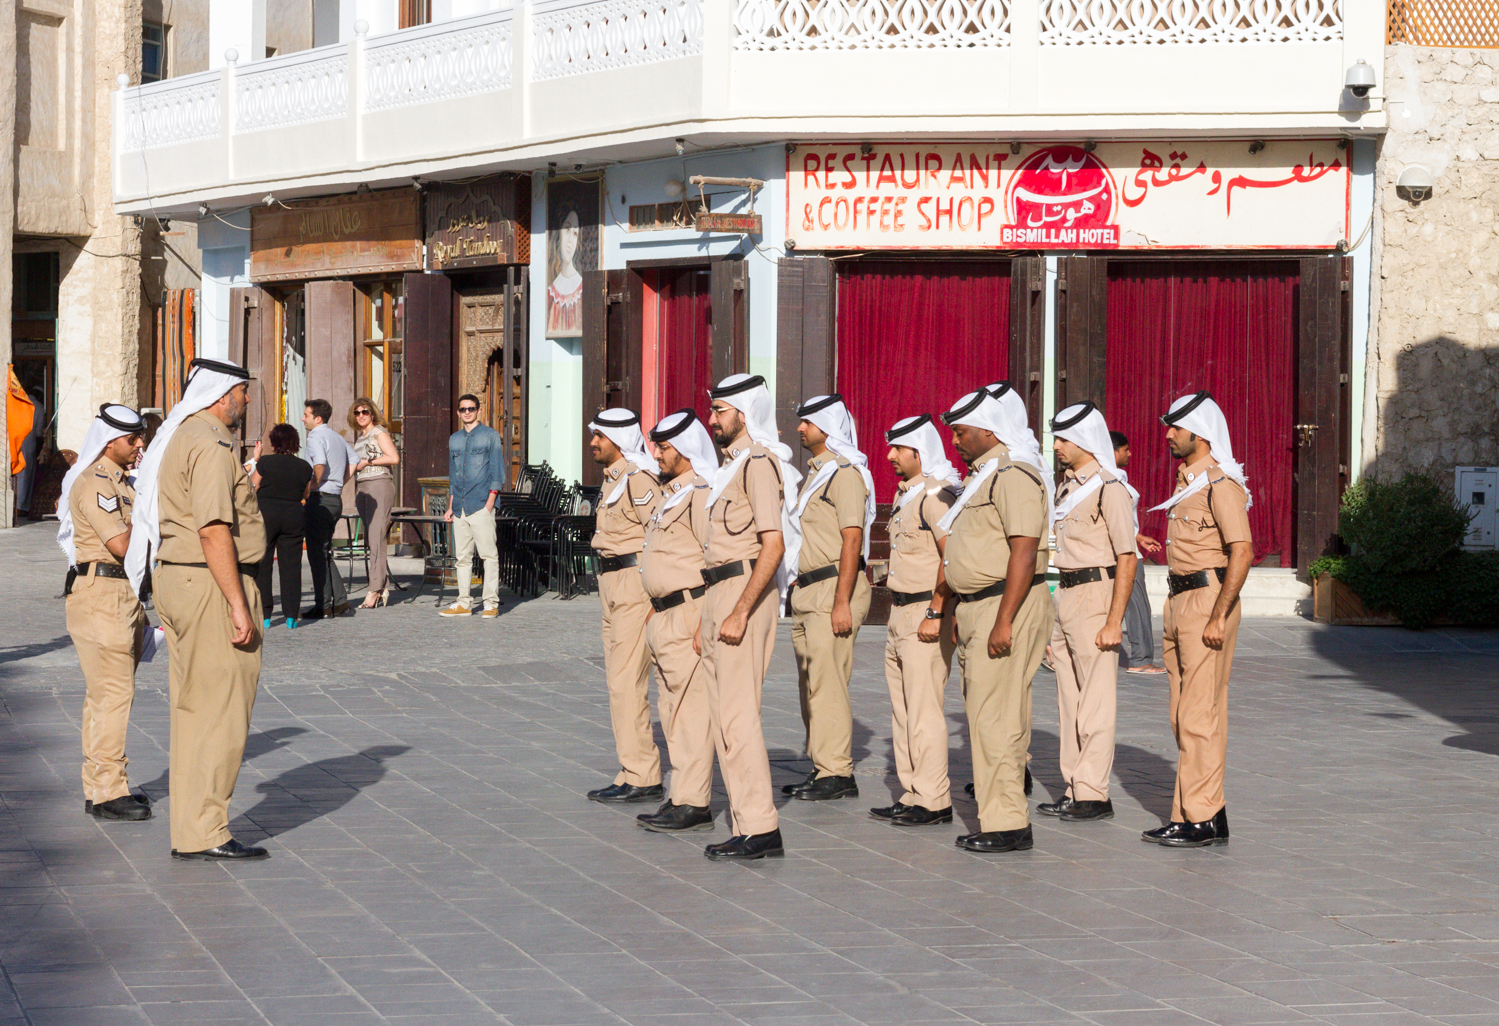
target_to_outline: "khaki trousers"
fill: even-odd
[[[846,637],[838,637],[832,630],[831,615],[838,583],[835,577],[803,588],[798,586],[791,594],[792,642],[799,673],[800,704],[806,735],[806,750],[819,777],[852,777],[852,712],[849,691],[855,641],[870,607],[871,589],[865,574],[858,573],[850,602],[854,630]]]
[[[620,770],[613,783],[637,786],[653,786],[661,783],[660,758],[651,726],[649,696],[649,675],[650,661],[646,643],[646,626],[651,607],[637,568],[630,567],[599,575],[599,589],[602,602],[602,634],[610,712]]]
[[[253,576],[240,575],[255,634],[246,646],[233,646],[230,605],[207,568],[162,564],[154,574],[155,605],[167,635],[169,661],[170,729],[170,842],[174,850],[190,852],[216,847],[230,840],[228,806],[239,773],[258,684],[262,655],[261,598]]]
[[[1033,585],[1013,620],[1011,650],[997,658],[991,658],[986,647],[1003,597],[958,604],[956,615],[958,642],[981,832],[1017,830],[1029,826],[1029,805],[1023,790],[1023,776],[1028,760],[1032,720],[1032,680],[1042,660],[1054,617],[1054,603],[1046,584]]]
[[[1202,822],[1210,819],[1225,806],[1224,791],[1228,720],[1227,699],[1231,665],[1242,613],[1241,603],[1236,602],[1227,619],[1226,637],[1221,651],[1206,647],[1201,634],[1210,617],[1222,586],[1210,572],[1211,585],[1168,598],[1164,610],[1163,655],[1168,674],[1170,722],[1178,745],[1179,759],[1171,819],[1176,822]]]
[[[929,604],[917,602],[902,606],[892,606],[888,622],[885,655],[885,670],[892,703],[892,747],[899,781],[904,791],[898,803],[938,811],[951,807],[948,767],[949,739],[944,707],[945,691],[954,653],[951,618],[940,622],[940,642],[924,643],[916,636]]]
[[[750,612],[742,642],[735,647],[718,641],[719,624],[731,613],[749,578],[741,575],[710,587],[702,602],[701,637],[712,733],[720,769],[730,801],[730,827],[734,835],[757,835],[778,829],[778,815],[773,801],[769,763],[761,722],[761,698],[764,679],[773,652],[780,596],[772,580]]]
[[[693,650],[693,637],[700,621],[702,598],[689,600],[651,616],[648,626],[648,643],[658,685],[658,713],[666,738],[671,768],[670,798],[674,804],[706,808],[710,802],[714,750],[705,671],[702,658]]]
[[[472,562],[475,551],[483,562],[484,572],[482,599],[485,608],[498,608],[499,566],[497,544],[497,526],[494,512],[482,507],[475,512],[462,516],[455,516],[452,522],[454,544],[457,593],[457,605],[467,609],[472,609]],[[373,581],[374,566],[371,571]]]
[[[1094,642],[1108,618],[1115,582],[1106,578],[1065,589],[1058,588],[1055,599],[1057,617],[1050,641],[1056,676],[1060,727],[1060,768],[1069,795],[1076,801],[1107,801],[1115,747],[1117,650],[1100,650]]]
[[[67,626],[77,652],[86,690],[82,713],[82,783],[85,800],[99,804],[128,794],[126,738],[146,617],[127,580],[89,576],[78,576],[66,601]]]

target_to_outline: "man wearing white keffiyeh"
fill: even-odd
[[[606,803],[633,803],[658,799],[664,795],[659,754],[652,731],[648,693],[650,658],[646,643],[646,625],[652,610],[638,570],[646,525],[661,500],[657,461],[648,453],[637,413],[626,409],[600,410],[588,426],[592,433],[590,448],[594,459],[603,469],[602,495],[596,515],[597,527],[591,543],[599,558],[598,583],[602,609],[602,634],[608,697],[619,768],[611,785],[587,792],[589,800]]]
[[[1037,811],[1072,823],[1113,817],[1109,786],[1115,746],[1117,650],[1123,639],[1122,624],[1134,580],[1136,527],[1132,496],[1114,466],[1112,440],[1102,413],[1089,401],[1063,408],[1053,419],[1054,452],[1066,471],[1053,515],[1059,582],[1056,598],[1057,617],[1051,638],[1060,723],[1060,766],[1066,788],[1060,800],[1039,804]]]
[[[1208,391],[1178,398],[1162,418],[1173,457],[1181,461],[1174,495],[1155,509],[1168,509],[1168,598],[1164,609],[1163,654],[1169,679],[1171,724],[1178,744],[1179,762],[1170,823],[1141,835],[1145,841],[1176,847],[1199,847],[1228,843],[1229,833],[1223,789],[1227,742],[1227,690],[1241,612],[1238,598],[1254,556],[1247,511],[1251,503],[1244,469],[1234,460],[1226,419]]]
[[[145,614],[121,564],[131,536],[135,492],[126,474],[141,449],[144,425],[137,411],[123,405],[105,404],[89,428],[76,462],[62,481],[58,539],[70,566],[65,587],[67,624],[86,684],[81,722],[84,813],[107,821],[140,821],[151,817],[147,795],[130,793],[125,746],[138,666],[147,627]]]
[[[709,525],[703,580],[708,590],[701,608],[700,647],[708,675],[709,706],[716,752],[730,802],[731,838],[704,850],[710,859],[749,860],[784,854],[761,723],[761,692],[773,650],[780,605],[780,581],[787,534],[795,529],[786,516],[786,494],[801,478],[789,464],[790,449],[780,442],[776,428],[774,402],[762,376],[735,373],[710,391],[709,427],[726,460],[714,476],[707,498]]]
[[[849,692],[854,643],[869,609],[872,591],[864,571],[875,508],[872,480],[865,455],[859,450],[856,425],[841,395],[817,396],[797,408],[799,440],[810,451],[809,472],[791,512],[800,530],[788,542],[785,564],[787,575],[795,575],[795,590],[791,592],[792,638],[799,674],[800,703],[806,735],[806,750],[814,766],[805,781],[783,787],[783,792],[799,800],[818,801],[858,796],[852,761],[852,713]]]
[[[1049,475],[1034,468],[1026,441],[1035,439],[1028,424],[983,388],[960,399],[942,419],[952,428],[954,445],[971,469],[960,496],[939,524],[948,534],[937,590],[949,602],[956,600],[955,633],[961,656],[980,831],[957,838],[957,845],[970,851],[993,853],[1030,849],[1034,844],[1024,786],[1030,747],[1032,678],[1039,666],[1052,628],[1054,606],[1045,582],[1047,551],[1043,544],[1050,524]]]
[[[960,480],[948,459],[930,414],[902,419],[885,432],[889,462],[900,478],[888,527],[890,558],[886,584],[891,600],[885,648],[885,671],[892,704],[892,752],[902,793],[892,806],[871,808],[871,817],[905,827],[951,823],[952,811],[948,765],[948,730],[943,707],[954,650],[951,618],[943,615],[943,600],[934,593],[946,536],[939,523],[956,499]]]
[[[247,404],[248,372],[233,364],[195,358],[185,391],[150,445],[137,477],[136,521],[127,557],[127,569],[135,579],[153,555],[160,563],[154,574],[155,603],[168,640],[171,713],[170,763],[172,856],[192,860],[239,861],[268,858],[265,848],[243,846],[229,832],[228,805],[239,771],[261,668],[261,598],[256,580],[265,548],[265,531],[254,489],[244,469],[234,431],[242,424]]]
[[[707,538],[707,496],[710,478],[717,470],[716,452],[707,431],[689,408],[664,417],[650,433],[660,463],[662,500],[647,523],[640,558],[640,577],[653,611],[647,626],[647,640],[658,683],[658,713],[672,766],[670,797],[655,813],[636,816],[642,828],[660,833],[712,829],[710,802],[714,752],[705,671],[696,638],[705,590],[701,575],[705,565],[704,548]]]

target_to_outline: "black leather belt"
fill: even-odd
[[[933,596],[934,592],[929,590],[924,592],[908,593],[890,590],[891,601],[893,606],[899,607],[921,602],[929,601]]]
[[[627,568],[638,566],[638,554],[632,553],[614,557],[599,555],[600,573],[608,573]]]
[[[957,594],[957,598],[960,603],[974,602],[1002,595],[1005,589],[1006,581],[1002,580],[977,592],[969,594]],[[1043,572],[1034,575],[1029,586],[1032,587],[1045,581],[1046,576]]]
[[[1189,574],[1168,574],[1168,596],[1173,596],[1182,593],[1208,587],[1210,583],[1209,570],[1204,569]],[[1211,569],[1221,584],[1226,578],[1226,567],[1219,567]]]
[[[1092,567],[1076,569],[1059,569],[1059,587],[1065,589],[1102,580],[1105,575],[1110,579],[1116,579],[1116,566]]]
[[[705,587],[711,587],[716,584],[742,575],[747,572],[746,567],[752,571],[758,560],[740,560],[709,568],[704,568],[701,572]]]
[[[837,577],[839,572],[839,563],[832,563],[797,576],[794,583],[798,587],[806,587],[822,581]],[[863,572],[866,568],[865,560],[860,557],[858,571]]]
[[[119,579],[128,579],[128,574],[123,567],[117,564],[112,564],[100,562],[80,563],[77,567],[78,576],[83,577],[89,576],[92,567],[94,577],[99,577]]]
[[[708,586],[704,585],[696,588],[684,589],[661,598],[654,598],[650,599],[653,610],[657,612],[662,612],[680,605],[686,602],[688,598],[701,598]]]
[[[241,575],[257,576],[259,572],[259,563],[237,563],[238,570]],[[174,563],[162,561],[162,566],[179,566],[208,569],[208,564],[204,562],[184,562]]]

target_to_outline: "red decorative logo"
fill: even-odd
[[[1078,146],[1059,145],[1042,148],[1028,156],[1011,176],[1005,195],[1007,223],[1001,230],[1001,245],[1018,248],[1118,248],[1120,231],[1114,221],[1116,187],[1110,171],[1093,154]]]

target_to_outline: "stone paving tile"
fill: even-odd
[[[951,830],[899,832],[866,817],[894,788],[879,628],[857,642],[853,693],[859,800],[782,808],[789,857],[744,867],[703,860],[700,846],[724,832],[672,839],[638,831],[635,807],[603,808],[581,798],[613,773],[614,758],[600,665],[597,600],[506,599],[499,623],[442,621],[432,593],[292,633],[274,626],[233,813],[236,836],[271,847],[271,861],[231,869],[168,860],[165,665],[141,668],[129,742],[132,779],[159,804],[152,822],[104,825],[79,814],[77,736],[82,686],[64,621],[50,524],[0,533],[9,589],[0,670],[0,1025],[410,1026],[847,1026],[854,1023],[1199,1024],[1489,1025],[1499,1020],[1499,917],[1493,909],[1499,819],[1490,802],[1499,747],[1499,632],[1324,628],[1297,620],[1246,621],[1236,657],[1228,783],[1234,841],[1208,852],[1162,851],[1137,839],[1169,811],[1174,761],[1163,682],[1121,676],[1113,822],[1071,826],[1038,819],[1035,850],[993,860],[954,849]],[[788,630],[783,623],[765,692],[765,728],[777,785],[807,772]],[[1032,755],[1039,801],[1061,794],[1051,676],[1037,677]],[[955,683],[947,705],[954,784],[969,779],[965,721]],[[976,810],[959,792],[954,811],[970,827]]]

